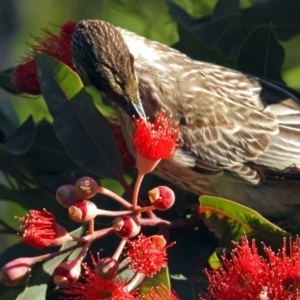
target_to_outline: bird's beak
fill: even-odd
[[[141,101],[139,96],[137,96],[134,100],[130,100],[127,104],[125,109],[128,114],[133,117],[140,118],[146,118],[146,115]]]

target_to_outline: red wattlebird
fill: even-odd
[[[132,138],[135,128],[132,116],[146,116],[153,119],[162,108],[179,124],[180,136],[183,146],[168,160],[162,160],[154,172],[160,176],[193,193],[214,195],[227,198],[248,206],[266,215],[277,213],[288,215],[300,213],[300,110],[299,93],[282,85],[278,85],[268,81],[246,75],[237,71],[212,64],[196,61],[177,51],[159,43],[148,40],[124,29],[115,27],[105,21],[85,20],[77,24],[72,42],[73,61],[80,75],[109,99],[117,111],[124,135],[133,154]]]

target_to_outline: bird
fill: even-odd
[[[297,219],[300,215],[300,93],[284,85],[214,64],[194,60],[182,53],[161,43],[149,40],[134,33],[101,20],[82,20],[77,23],[73,36],[71,48],[74,65],[83,81],[97,88],[101,94],[109,100],[116,111],[130,152],[135,155],[132,139],[135,131],[134,117],[147,117],[152,121],[162,108],[178,125],[182,147],[176,151],[170,159],[162,160],[155,169],[155,174],[194,194],[216,196],[228,199],[249,207],[266,216],[287,216]]]

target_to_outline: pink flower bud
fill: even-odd
[[[96,217],[98,212],[97,206],[92,202],[87,200],[75,200],[69,208],[68,212],[71,219],[76,222],[82,223],[87,222]]]
[[[7,286],[12,286],[16,285],[22,281],[27,275],[33,262],[33,258],[21,257],[23,258],[18,258],[8,263],[3,266],[0,272],[0,283]]]
[[[117,235],[122,238],[131,238],[137,235],[140,231],[140,227],[141,227],[138,219],[137,216],[128,215],[124,215],[119,217],[114,220],[113,225],[114,230]]]
[[[54,283],[61,288],[66,288],[70,287],[76,283],[80,275],[81,271],[81,262],[80,260],[76,261],[69,260],[63,262],[57,266],[52,275]]]
[[[160,186],[153,189],[148,192],[149,198],[152,203],[152,206],[159,210],[165,210],[169,209],[174,203],[175,199],[174,191],[169,188],[165,186]]]
[[[64,185],[60,187],[59,187],[56,193],[56,198],[59,204],[63,206],[64,207],[69,208],[74,200],[78,199],[78,197],[75,191],[75,189],[73,185]]]
[[[117,275],[119,268],[119,264],[115,259],[111,257],[107,257],[102,259],[97,263],[95,267],[95,271],[97,275],[100,279],[107,280],[113,279]]]
[[[93,178],[89,177],[86,176],[86,177],[79,178],[75,184],[75,190],[78,197],[78,198],[83,199],[89,199],[96,195],[98,190],[98,184]]]

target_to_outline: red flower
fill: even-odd
[[[164,299],[173,300],[180,300],[180,299],[176,293],[171,291],[166,287],[163,285],[159,286],[158,286],[150,288],[147,295],[142,295],[141,300],[166,300]]]
[[[21,224],[20,226],[23,230],[23,234],[20,240],[25,243],[38,249],[41,249],[50,245],[54,243],[56,239],[57,233],[57,229],[55,221],[55,216],[49,212],[44,209],[43,211],[34,210],[30,210],[28,214],[24,217],[15,217],[20,220]]]
[[[224,256],[222,258],[224,268],[214,271],[205,271],[210,283],[207,296],[200,298],[203,299],[229,300],[238,299],[250,300],[255,299],[297,300],[300,299],[299,285],[300,281],[300,238],[297,238],[295,243],[290,246],[290,257],[288,257],[286,250],[286,241],[284,240],[283,248],[276,254],[269,248],[264,245],[264,250],[268,257],[268,260],[258,255],[254,240],[250,247],[246,236],[244,236],[241,245],[234,243],[236,247],[231,254],[231,261]]]
[[[61,61],[69,66],[74,69],[75,69],[72,62],[71,45],[72,36],[76,26],[76,22],[69,21],[61,26],[60,35],[55,35],[48,30],[43,30],[45,37],[34,37],[34,38],[38,45],[30,45],[32,49],[37,52],[45,53]],[[24,58],[22,62],[14,69],[12,76],[12,84],[17,93],[27,93],[37,95],[41,93],[38,78],[35,60],[34,61],[33,51],[29,51],[28,56]]]
[[[136,119],[135,120],[137,127],[133,140],[133,142],[138,152],[144,157],[148,159],[153,160],[168,159],[173,154],[177,147],[176,144],[178,137],[179,132],[178,129],[178,125],[174,125],[171,118],[166,118],[164,109],[157,116],[152,124],[148,121],[142,118]]]
[[[142,234],[140,234],[137,239],[133,240],[127,240],[128,247],[125,252],[124,255],[129,258],[128,264],[130,269],[143,274],[150,277],[154,275],[162,268],[167,267],[167,256],[166,249],[172,246],[174,244],[171,244],[166,247],[158,242],[156,238],[147,237]]]
[[[62,299],[91,300],[107,299],[114,300],[132,300],[136,299],[134,296],[135,293],[131,293],[127,291],[126,282],[119,280],[104,280],[99,278],[96,274],[94,270],[90,268],[85,264],[82,264],[85,271],[82,276],[82,282],[77,282],[70,288],[63,290],[63,292],[66,297]],[[100,259],[99,256],[96,262],[92,257],[94,266],[97,264]]]

